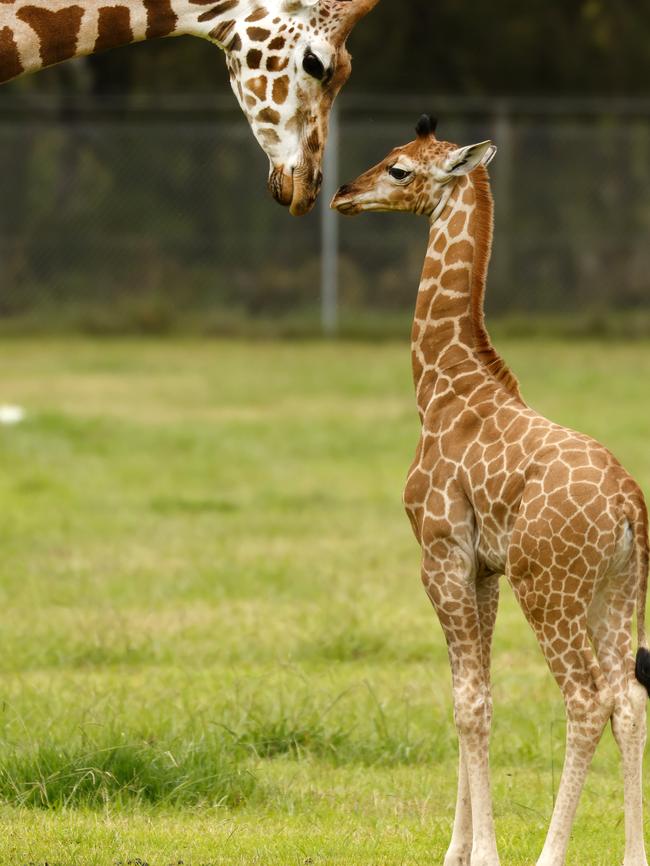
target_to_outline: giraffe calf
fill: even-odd
[[[593,439],[548,421],[525,404],[514,376],[491,344],[484,322],[483,300],[493,232],[493,204],[486,167],[497,151],[490,141],[462,148],[436,139],[433,119],[422,116],[415,141],[392,151],[384,161],[338,191],[331,206],[348,215],[369,211],[405,211],[428,217],[430,237],[417,300],[412,335],[412,364],[422,432],[403,499],[422,552],[422,580],[437,613],[448,644],[460,754],[459,784],[454,829],[444,866],[498,866],[490,789],[488,756],[491,719],[490,654],[499,596],[499,575],[505,575],[535,633],[565,700],[567,723],[565,763],[552,820],[538,866],[562,866],[574,817],[591,758],[609,719],[623,762],[626,840],[624,866],[647,866],[643,835],[641,776],[650,667],[644,624],[648,569],[648,517],[641,490],[611,453]],[[632,619],[637,610],[639,647],[636,665],[632,647]]]

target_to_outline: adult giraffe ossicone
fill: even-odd
[[[497,149],[489,142],[463,148],[435,139],[435,124],[425,116],[419,121],[417,140],[392,152],[382,163],[338,191],[332,205],[346,215],[369,211],[406,211],[426,216],[431,223],[430,240],[417,301],[412,339],[412,359],[422,435],[405,491],[405,505],[422,549],[422,579],[440,620],[448,645],[461,758],[455,824],[444,866],[498,866],[490,790],[488,759],[491,718],[490,653],[499,595],[499,575],[505,574],[540,644],[565,701],[568,722],[565,764],[549,832],[538,866],[562,866],[577,805],[591,759],[608,719],[623,759],[626,844],[624,866],[647,866],[643,834],[641,775],[650,669],[644,622],[648,572],[648,517],[641,490],[609,451],[591,438],[551,423],[524,404],[515,378],[492,346],[484,325],[483,299],[493,231],[493,205],[486,167]],[[632,619],[637,608],[639,647],[636,666],[632,646]]]
[[[355,24],[373,8],[379,0],[0,0],[0,83],[74,57],[93,54],[122,45],[166,36],[195,35],[213,42],[225,52],[232,87],[254,134],[270,161],[269,190],[278,202],[290,208],[292,215],[304,215],[311,210],[320,190],[322,161],[332,103],[351,73],[351,61],[345,43]]]

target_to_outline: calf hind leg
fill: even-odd
[[[596,675],[591,666],[593,654],[585,636],[583,644],[577,651],[584,664],[583,668],[571,671],[570,682],[558,677],[564,696],[567,720],[565,761],[552,818],[542,853],[536,866],[560,866],[564,864],[571,831],[583,786],[595,751],[613,709],[613,694],[601,674]]]
[[[625,827],[625,851],[624,866],[647,866],[643,827],[642,767],[646,736],[646,709],[648,694],[646,687],[637,680],[632,645],[632,622],[635,605],[634,595],[635,575],[630,575],[628,581],[618,575],[597,593],[592,603],[589,614],[590,631],[599,662],[614,694],[614,711],[612,717],[612,731],[621,754],[624,783]]]
[[[646,688],[631,677],[627,679],[624,693],[617,695],[614,713],[612,719],[612,730],[621,754],[624,781],[625,825],[625,851],[624,866],[648,866],[645,849],[643,822],[642,767],[646,736],[646,707],[648,696]]]
[[[544,847],[536,866],[560,866],[564,864],[571,831],[580,796],[593,755],[614,707],[614,695],[596,659],[589,640],[586,607],[575,597],[567,607],[552,607],[549,599],[561,594],[550,592],[536,592],[534,579],[526,578],[518,580],[510,575],[510,581],[526,616],[535,632],[550,669],[562,691],[566,709],[567,723],[565,761],[552,818]],[[563,576],[558,574],[554,580],[545,574],[539,576],[539,586],[552,587],[563,584]]]

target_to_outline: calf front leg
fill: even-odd
[[[466,761],[463,750],[459,748],[459,767],[457,800],[452,837],[443,866],[470,866],[473,838],[473,829],[469,780]],[[476,596],[481,638],[481,647],[484,681],[489,688],[490,680],[491,649],[499,601],[499,575],[488,575],[479,580],[476,587]]]
[[[444,860],[444,866],[470,866],[470,862],[473,840],[473,828],[469,780],[466,761],[462,747],[459,743],[459,762],[458,787],[455,816],[451,841]]]
[[[457,814],[452,842],[445,862],[446,866],[499,866],[492,809],[489,772],[489,739],[492,711],[489,681],[485,675],[477,587],[470,564],[460,549],[448,547],[437,551],[435,556],[426,556],[423,566],[423,582],[440,620],[447,643],[452,675],[454,699],[454,714],[461,753]],[[468,832],[471,825],[471,858],[467,860]]]

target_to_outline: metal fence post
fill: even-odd
[[[323,334],[328,337],[337,336],[339,324],[339,272],[338,268],[339,234],[338,214],[330,209],[330,202],[338,187],[340,137],[339,136],[339,115],[336,104],[331,111],[329,140],[324,157],[324,179],[321,194],[321,321]]]

